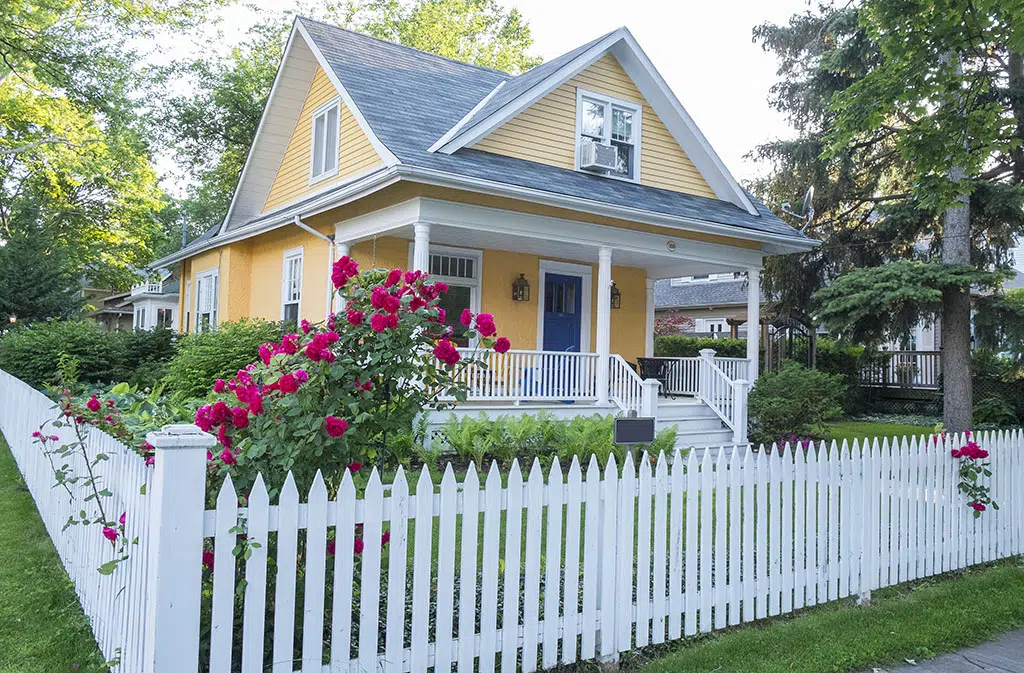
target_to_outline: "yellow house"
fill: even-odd
[[[464,307],[491,312],[515,349],[475,382],[471,399],[477,405],[547,405],[574,413],[606,409],[690,423],[688,439],[714,441],[745,427],[745,381],[757,377],[757,330],[751,330],[747,360],[731,361],[708,357],[652,362],[655,279],[717,272],[747,273],[750,297],[758,297],[759,272],[764,256],[808,250],[815,244],[783,222],[739,186],[626,28],[621,28],[518,76],[432,55],[300,17],[295,21],[265,110],[224,223],[156,265],[181,264],[181,329],[194,332],[244,317],[321,321],[332,311],[329,267],[341,255],[352,255],[363,268],[416,268],[450,284],[444,307],[454,322]],[[658,399],[656,381],[642,379],[632,365],[639,358],[665,392],[694,396],[686,404]],[[757,321],[756,298],[749,314]]]

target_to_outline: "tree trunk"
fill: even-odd
[[[940,326],[941,335],[942,366],[944,389],[944,425],[949,431],[960,432],[970,428],[972,420],[972,408],[971,342],[970,335],[971,301],[969,289],[945,288],[943,295],[943,308]],[[957,198],[957,205],[951,207],[945,211],[942,258],[943,264],[970,264],[970,223],[969,196],[963,195]],[[950,178],[955,181],[964,180],[964,171],[955,166],[950,172]]]

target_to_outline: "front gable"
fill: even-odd
[[[476,149],[571,170],[576,170],[577,109],[578,91],[584,90],[641,105],[639,183],[648,186],[707,197],[716,198],[714,191],[613,54],[607,53],[602,57],[472,145]]]
[[[383,160],[324,70],[318,65],[287,146],[262,209],[264,213],[297,200],[323,188],[344,181],[350,177],[384,165]],[[339,125],[337,171],[327,179],[317,180],[311,178],[313,114],[336,101],[339,106]]]

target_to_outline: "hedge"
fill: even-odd
[[[719,339],[681,335],[655,336],[655,357],[695,357],[699,355],[699,351],[708,348],[715,350],[718,357],[727,357],[746,358],[746,340],[726,338]]]

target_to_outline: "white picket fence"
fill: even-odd
[[[588,659],[611,660],[627,650],[721,628],[1024,552],[1024,435],[1019,431],[980,434],[977,441],[992,454],[992,495],[1001,507],[975,519],[957,487],[957,463],[948,453],[964,439],[899,441],[772,452],[741,447],[712,453],[633,458],[617,463],[542,467],[534,461],[525,478],[516,462],[505,475],[492,465],[482,482],[471,466],[460,482],[449,466],[438,486],[423,469],[411,487],[402,471],[386,486],[375,471],[361,490],[347,472],[334,495],[318,476],[303,499],[290,478],[273,504],[260,476],[241,506],[231,481],[221,484],[214,510],[205,509],[206,448],[215,440],[192,426],[171,426],[149,436],[158,454],[147,497],[129,499],[147,479],[142,462],[115,446],[108,448],[115,474],[108,477],[127,514],[130,530],[147,536],[113,577],[94,572],[109,552],[97,529],[59,530],[67,515],[40,451],[25,439],[49,411],[35,392],[4,374],[0,420],[105,653],[120,649],[124,671],[352,672],[533,671]],[[204,576],[201,563],[204,548],[214,553],[213,575]],[[247,534],[248,557],[234,556],[241,529]]]
[[[0,369],[0,429],[10,448],[25,482],[35,501],[45,527],[72,582],[84,612],[89,619],[100,650],[107,660],[120,660],[120,671],[133,672],[143,670],[143,654],[146,639],[145,611],[149,580],[146,535],[150,528],[150,507],[153,501],[142,493],[153,471],[144,464],[144,459],[106,434],[95,430],[88,435],[89,455],[103,454],[109,457],[95,468],[101,476],[100,487],[112,493],[103,501],[108,517],[113,520],[126,513],[126,537],[130,540],[139,539],[139,544],[130,547],[128,560],[120,564],[111,576],[101,575],[96,569],[116,556],[114,546],[102,536],[100,525],[75,525],[62,530],[70,516],[77,515],[88,492],[80,483],[69,485],[75,497],[56,484],[52,466],[39,445],[33,442],[32,433],[41,429],[47,435],[57,435],[62,443],[75,441],[74,431],[68,427],[56,428],[48,423],[59,415],[51,399]],[[78,475],[86,475],[85,460],[76,454],[65,458],[54,457],[56,468],[66,464]]]
[[[304,503],[290,478],[273,506],[260,480],[241,509],[230,481],[223,484],[215,510],[205,512],[203,538],[216,552],[210,671],[312,671],[450,671],[532,671],[588,659],[610,659],[630,649],[784,613],[890,585],[1020,553],[1024,542],[1024,437],[1016,432],[981,435],[979,442],[993,453],[992,493],[1002,507],[975,520],[957,488],[957,464],[945,446],[919,440],[771,453],[743,448],[695,457],[642,456],[638,470],[629,456],[620,470],[612,458],[602,472],[594,459],[584,469],[574,460],[565,475],[556,461],[545,474],[535,461],[526,480],[514,462],[503,486],[498,468],[492,465],[482,484],[472,466],[460,484],[449,466],[438,489],[425,469],[418,474],[413,494],[401,470],[388,489],[374,471],[362,496],[347,474],[334,501],[318,477]],[[276,534],[276,547],[264,544],[238,569],[231,554],[236,535],[229,530],[241,519],[247,521],[249,540],[266,541]],[[242,614],[234,614],[233,590],[241,576],[248,580]],[[274,573],[273,615],[266,613],[268,571]],[[296,576],[303,578],[302,615],[296,618]],[[352,553],[357,536],[366,542],[361,554]],[[333,536],[336,556],[326,554],[327,539]],[[387,529],[391,540],[384,548],[376,542]]]

